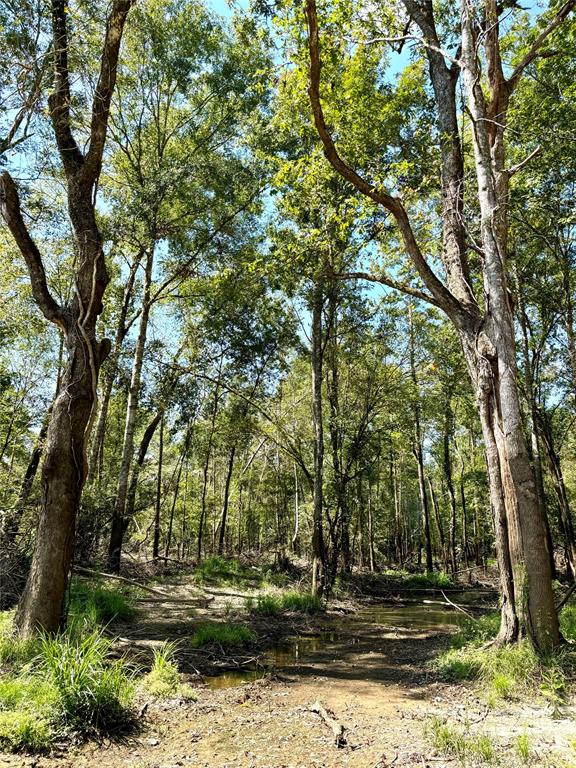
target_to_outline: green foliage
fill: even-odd
[[[236,647],[245,645],[255,641],[256,637],[255,632],[245,625],[234,623],[226,623],[208,622],[198,626],[195,632],[191,638],[191,643],[193,647],[198,648],[213,644],[221,646],[223,649]]]
[[[106,732],[117,730],[127,725],[131,718],[130,706],[133,698],[133,687],[132,676],[128,674],[123,660],[112,658],[112,644],[98,629],[86,634],[63,634],[52,637],[42,636],[40,642],[40,654],[35,665],[39,676],[50,684],[57,693],[59,718],[63,724],[81,733]]]
[[[3,660],[10,663],[10,670],[0,677],[0,747],[11,750],[29,749],[38,750],[47,748],[57,735],[70,730],[78,734],[109,733],[130,725],[133,692],[132,675],[128,672],[123,660],[113,658],[112,643],[98,628],[88,632],[77,623],[65,633],[54,636],[41,635],[32,641],[20,641],[14,634],[11,614],[0,614],[0,646]]]
[[[323,610],[323,604],[321,598],[310,593],[293,590],[284,593],[259,595],[255,600],[252,598],[247,598],[246,603],[247,610],[252,613],[263,616],[273,616],[285,612],[292,612],[312,614],[317,613]]]
[[[435,571],[428,573],[409,573],[405,571],[397,571],[391,570],[382,572],[382,576],[394,583],[398,588],[416,589],[420,588],[424,589],[431,588],[448,589],[454,587],[454,583],[451,575],[444,572]]]
[[[0,748],[5,750],[12,751],[28,750],[33,751],[43,751],[49,747],[53,739],[53,732],[49,720],[44,717],[41,710],[36,711],[16,710],[0,710]]]
[[[97,586],[91,583],[83,581],[78,581],[72,583],[71,590],[69,608],[70,619],[84,621],[92,626],[105,625],[112,621],[129,621],[134,618],[135,612],[129,591],[119,588]]]
[[[527,764],[530,760],[532,749],[531,751],[530,739],[528,734],[524,733],[517,736],[514,744],[515,750],[518,756],[523,763]]]
[[[36,655],[38,647],[38,643],[36,638],[25,639],[18,637],[13,626],[13,621],[14,615],[13,611],[0,612],[0,664],[20,665],[30,660]]]

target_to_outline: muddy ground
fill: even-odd
[[[135,731],[119,740],[73,746],[67,745],[49,755],[30,757],[0,754],[0,766],[46,768],[174,768],[187,765],[209,768],[425,768],[476,764],[469,758],[447,757],[435,752],[430,735],[431,718],[443,718],[471,734],[488,733],[500,750],[497,764],[508,766],[525,765],[561,768],[576,767],[574,709],[569,706],[555,716],[545,701],[521,702],[489,708],[480,690],[462,684],[451,686],[436,680],[428,664],[447,643],[454,628],[447,622],[406,622],[410,626],[392,626],[386,618],[361,604],[337,603],[319,617],[282,616],[254,621],[260,642],[231,657],[217,649],[197,651],[185,643],[197,623],[208,620],[250,620],[244,612],[244,592],[231,588],[201,589],[185,582],[161,585],[141,600],[136,621],[116,628],[119,650],[141,659],[165,639],[180,639],[179,663],[197,692],[197,701],[139,701],[142,713]],[[345,744],[337,747],[331,728],[312,708],[319,701],[345,729]],[[514,751],[515,739],[523,733],[529,736],[531,757],[523,763]]]

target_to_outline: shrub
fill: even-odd
[[[256,634],[248,627],[241,624],[208,622],[198,626],[191,640],[192,647],[199,648],[211,644],[219,645],[223,648],[233,647],[245,645],[253,642],[256,638]]]

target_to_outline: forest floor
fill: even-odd
[[[178,657],[183,676],[195,688],[197,700],[142,700],[137,729],[120,739],[64,746],[45,756],[0,755],[1,768],[175,768],[179,766],[202,766],[208,768],[390,768],[494,765],[576,767],[574,707],[553,712],[545,701],[507,702],[489,705],[476,685],[442,683],[430,672],[429,663],[446,646],[455,627],[440,623],[430,626],[398,621],[394,627],[362,602],[333,603],[325,613],[309,616],[290,614],[257,618],[245,612],[245,591],[230,587],[203,588],[186,579],[154,586],[155,592],[140,599],[136,621],[113,627],[120,651],[136,657],[166,640],[180,639]],[[227,655],[223,648],[193,649],[186,641],[200,622],[241,620],[256,630],[259,639],[239,654]],[[345,729],[345,744],[337,745],[329,725],[313,708],[319,701]],[[433,731],[449,723],[452,755],[447,757],[435,749]]]

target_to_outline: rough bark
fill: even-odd
[[[53,37],[54,87],[48,103],[52,125],[65,175],[69,216],[75,236],[76,253],[74,278],[75,294],[67,306],[60,306],[50,292],[41,254],[24,224],[16,187],[9,173],[4,171],[0,184],[0,211],[26,262],[34,298],[47,319],[63,331],[68,359],[54,404],[47,436],[42,476],[42,509],[37,532],[36,545],[25,590],[18,608],[16,623],[22,635],[30,635],[40,628],[50,632],[56,631],[61,623],[63,604],[72,559],[77,512],[86,475],[86,448],[96,396],[99,369],[110,348],[109,342],[96,340],[96,324],[103,307],[103,295],[109,280],[95,213],[95,199],[107,130],[110,105],[115,85],[118,56],[125,23],[132,0],[114,0],[108,16],[100,63],[100,70],[92,104],[89,139],[85,153],[80,150],[72,132],[70,110],[71,93],[68,66],[67,9],[64,0],[53,0],[51,7]]]

